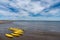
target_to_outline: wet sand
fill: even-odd
[[[26,32],[25,32],[23,36],[14,38],[12,39],[10,39],[6,37],[4,38],[5,37],[0,37],[0,40],[60,40],[60,33],[52,32],[37,32],[31,31],[33,32],[28,31]]]
[[[4,36],[4,35],[2,36],[1,34],[0,40],[60,40],[60,33],[59,32],[43,32],[43,31],[34,31],[32,30],[31,32],[30,30],[25,30],[25,33],[21,37],[15,37],[15,38],[11,39]],[[4,36],[4,37],[3,36]]]
[[[60,40],[60,32],[57,32],[57,31],[49,31],[47,30],[47,31],[45,31],[42,29],[42,30],[40,30],[41,28],[38,28],[41,27],[41,25],[38,27],[38,24],[36,25],[36,24],[33,24],[33,25],[31,23],[27,23],[27,24],[25,22],[24,23],[20,22],[19,24],[16,24],[15,22],[14,23],[12,22],[12,23],[5,23],[5,24],[0,24],[0,40]],[[16,37],[12,39],[9,39],[9,38],[5,37],[5,35],[4,35],[5,33],[10,33],[10,31],[8,30],[9,27],[18,27],[22,29],[24,29],[24,34],[21,37]],[[33,26],[33,28],[31,26]],[[49,25],[51,25],[49,24]],[[27,24],[28,24],[28,25]],[[46,24],[45,24],[46,25]],[[35,26],[36,26],[36,27]],[[44,27],[45,27],[45,26]],[[49,29],[50,30],[50,29]]]

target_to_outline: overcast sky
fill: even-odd
[[[0,0],[0,20],[52,20],[55,21],[53,20],[60,21],[60,0]]]

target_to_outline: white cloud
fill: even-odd
[[[30,14],[27,12],[22,10],[20,13],[20,16],[28,16]]]
[[[37,13],[43,10],[45,7],[41,6],[40,3],[36,2],[31,2],[30,5],[31,5],[30,8],[31,6],[30,10],[28,9],[30,12]]]
[[[0,10],[0,15],[9,16],[16,16],[20,14],[18,14],[12,13],[8,11],[9,12]]]
[[[18,13],[18,14],[24,14],[22,15],[26,16],[30,13],[27,12],[30,12],[37,13],[41,11],[44,7],[43,7],[37,2],[31,2],[31,0],[17,0],[16,3],[14,3],[10,2],[12,3],[8,4],[12,6],[10,7],[19,8],[21,9],[20,11],[21,11],[21,12]],[[3,14],[5,15],[9,15],[8,14],[11,15],[11,12],[7,14],[8,13]],[[27,11],[25,12],[24,10],[23,12],[23,13],[21,13],[22,12],[21,10],[22,10],[23,10],[23,9]],[[5,11],[7,12],[9,11]],[[5,1],[4,0],[4,2],[5,2]],[[1,10],[1,12],[2,12],[2,11]],[[12,14],[13,14],[13,13],[12,12]]]
[[[11,2],[9,0],[0,0],[1,3],[0,3],[0,6],[1,8],[7,9],[4,11],[4,10],[0,10],[0,15],[3,15],[6,16],[6,18],[8,18],[8,16],[10,16],[14,18],[15,17],[15,18],[18,18],[16,16],[18,16],[18,17],[23,17],[24,16],[24,17],[29,17],[31,11],[31,13],[33,13],[33,14],[38,14],[38,13],[44,16],[50,15],[50,14],[54,16],[60,16],[59,13],[60,11],[57,11],[60,10],[60,9],[54,9],[54,10],[51,10],[48,12],[47,13],[43,11],[45,8],[49,8],[51,5],[54,5],[56,2],[59,2],[59,0],[56,1],[56,0],[54,1],[53,0],[41,0],[41,1],[36,1],[35,2],[30,0],[15,0],[15,2]],[[9,4],[10,6],[14,8],[17,8],[19,11],[18,13],[14,13],[14,12],[9,11],[9,9],[7,7],[1,6],[1,4]],[[47,3],[46,5],[45,3]],[[42,4],[44,4],[43,6]],[[45,3],[42,3],[45,2]],[[41,11],[42,11],[42,12]],[[41,12],[41,13],[40,12]],[[39,17],[40,17],[40,16]]]
[[[60,16],[60,9],[53,9],[55,10],[50,10],[52,11],[48,12],[54,16]]]

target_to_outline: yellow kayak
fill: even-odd
[[[9,38],[12,38],[15,37],[10,34],[5,34],[5,36]]]
[[[24,31],[22,29],[10,27],[9,30],[11,30],[13,32],[9,34],[5,34],[5,36],[10,37],[8,38],[18,37],[22,35],[23,35]]]
[[[20,35],[19,34],[11,33],[11,35],[13,35],[15,37],[19,37]]]

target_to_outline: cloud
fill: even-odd
[[[35,19],[42,17],[40,18],[45,17],[59,17],[60,16],[59,12],[60,13],[59,9],[60,11],[60,0],[54,0],[56,1],[52,0],[0,0],[0,15],[2,19],[10,19],[8,20],[13,19],[20,19],[18,18],[22,19],[26,19],[24,18],[29,19],[29,18],[31,19],[35,18],[33,19],[37,18]]]

